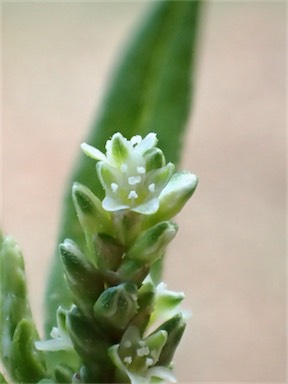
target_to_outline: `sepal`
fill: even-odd
[[[135,315],[138,309],[137,296],[137,286],[132,283],[124,283],[117,286],[106,289],[100,296],[96,302],[94,306],[94,316],[97,321],[101,322],[102,326],[107,329],[107,328],[111,327],[118,330],[124,330]]]
[[[75,182],[72,188],[72,195],[74,206],[76,210],[78,218],[83,229],[85,233],[89,233],[89,234],[98,232],[101,233],[111,233],[112,229],[111,222],[111,218],[108,212],[102,208],[102,202],[96,197],[90,189],[83,185],[79,183]]]
[[[181,313],[179,313],[172,318],[167,321],[157,328],[155,332],[156,334],[160,331],[166,331],[168,336],[167,340],[160,354],[158,364],[160,365],[169,366],[172,361],[175,352],[184,332],[186,326],[185,322]]]
[[[134,260],[145,265],[151,265],[157,261],[162,255],[166,247],[172,240],[175,236],[178,228],[176,224],[166,221],[164,221],[155,225],[143,233],[139,237],[131,247],[127,253],[125,258],[129,259]]]
[[[171,178],[159,196],[159,208],[157,212],[150,216],[146,218],[146,223],[149,225],[154,224],[153,223],[165,220],[169,220],[177,215],[181,211],[183,207],[189,199],[193,194],[197,186],[198,182],[198,177],[195,175],[188,172],[178,172],[173,174]]]
[[[92,317],[92,309],[95,302],[104,288],[102,277],[99,272],[92,263],[87,260],[84,255],[75,243],[71,239],[66,239],[59,247],[60,253],[63,263],[67,283],[75,304],[88,316]]]

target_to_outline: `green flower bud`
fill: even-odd
[[[120,330],[124,330],[127,326],[131,319],[137,312],[138,307],[137,298],[137,286],[132,283],[124,283],[117,286],[106,289],[100,296],[96,302],[94,306],[94,316],[105,328],[110,327]]]
[[[111,234],[112,230],[111,222],[111,218],[108,212],[103,209],[101,201],[94,195],[90,189],[81,184],[74,182],[72,189],[72,196],[74,205],[81,225],[85,233],[93,234],[97,232],[102,233],[106,233]]]
[[[132,282],[140,286],[143,281],[148,274],[150,269],[149,265],[144,265],[144,264],[139,262],[139,261],[132,260],[128,258],[125,258],[117,272],[118,276],[120,277],[121,281],[127,281]]]
[[[127,259],[135,260],[136,261],[147,265],[151,265],[157,261],[162,255],[166,247],[171,241],[175,237],[178,228],[176,224],[165,221],[157,224],[142,234],[135,242],[129,250],[126,255]]]
[[[95,250],[97,258],[97,265],[101,271],[109,270],[116,271],[119,266],[122,260],[123,252],[124,254],[124,249],[122,245],[113,238],[107,235],[103,234],[96,234],[94,237],[94,242]]]
[[[167,321],[158,328],[155,332],[157,334],[160,330],[167,332],[168,335],[167,340],[160,354],[158,364],[165,366],[169,366],[172,361],[175,352],[184,332],[186,325],[180,312],[172,318]]]
[[[145,330],[149,322],[151,314],[153,310],[154,306],[155,293],[155,289],[153,284],[148,282],[148,283],[143,284],[138,291],[138,303],[139,307],[138,311],[136,315],[133,319],[131,323],[131,325],[137,326],[138,330],[139,328],[140,333],[144,333]]]
[[[101,276],[98,270],[90,262],[86,260],[84,255],[72,240],[67,239],[59,246],[61,258],[63,262],[65,274],[69,289],[72,295],[74,303],[87,315],[90,317],[92,316],[92,309],[95,302],[104,288],[104,284]]]
[[[159,208],[157,212],[150,216],[146,218],[146,225],[149,226],[159,221],[168,220],[172,218],[178,214],[189,199],[193,194],[197,186],[198,182],[197,176],[188,172],[180,172],[174,174],[171,178],[169,182],[166,186],[162,191],[159,197]]]
[[[75,305],[67,315],[67,330],[70,336],[76,351],[81,358],[89,373],[94,378],[94,382],[108,382],[101,378],[101,372],[105,376],[106,372],[110,372],[113,368],[112,364],[107,357],[107,351],[110,346],[110,344],[105,333],[102,332],[95,321],[91,322],[84,318],[82,314]],[[82,378],[82,373],[80,370],[80,374]]]

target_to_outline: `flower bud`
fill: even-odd
[[[104,286],[103,281],[99,272],[85,257],[78,247],[72,240],[67,239],[59,246],[61,258],[63,262],[66,279],[75,304],[87,315],[91,317],[93,305],[103,290]]]
[[[160,331],[166,331],[168,335],[167,340],[160,354],[158,364],[165,366],[169,366],[172,360],[177,347],[181,339],[185,329],[186,325],[181,314],[179,313],[161,325],[155,332],[156,334]]]
[[[106,335],[100,330],[95,321],[91,324],[81,313],[75,305],[67,314],[67,330],[71,338],[74,347],[76,351],[81,357],[86,365],[90,367],[96,366],[102,366],[104,370],[107,363],[106,351],[109,345]]]
[[[110,216],[108,212],[103,209],[101,201],[94,195],[90,189],[78,183],[74,183],[72,189],[72,196],[74,205],[81,225],[85,233],[93,234],[97,232],[102,233],[111,233],[112,229]]]
[[[110,327],[120,330],[124,330],[127,326],[131,319],[137,312],[138,307],[137,298],[137,286],[132,283],[122,283],[120,285],[106,289],[100,296],[96,302],[94,306],[94,316],[105,328]]]
[[[175,237],[178,228],[176,224],[165,221],[155,225],[142,234],[135,242],[129,250],[126,255],[127,259],[135,260],[136,261],[147,265],[151,265],[157,261],[162,255],[166,247],[171,241]]]
[[[153,310],[154,304],[155,289],[153,284],[149,282],[144,284],[143,284],[138,291],[138,302],[139,308],[136,315],[133,319],[131,323],[131,325],[137,326],[140,332],[140,333],[144,333],[145,330],[149,322],[151,314]]]
[[[117,242],[114,238],[105,234],[96,234],[94,237],[94,243],[97,261],[97,265],[101,271],[111,270],[114,271],[118,268],[121,262],[124,251],[123,246]]]
[[[159,197],[159,208],[157,212],[150,216],[146,220],[147,224],[152,225],[153,223],[165,220],[169,220],[178,214],[194,192],[197,186],[198,180],[197,176],[188,172],[181,172],[173,174],[169,182],[166,186],[162,191]]]

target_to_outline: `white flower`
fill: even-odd
[[[50,334],[52,338],[48,340],[42,341],[36,341],[35,344],[36,349],[42,351],[52,351],[69,350],[73,349],[73,345],[71,340],[66,330],[66,311],[59,307],[57,311],[57,327],[53,327]]]
[[[148,284],[152,285],[155,291],[154,308],[153,312],[152,312],[148,327],[150,327],[157,322],[161,321],[165,321],[179,313],[179,306],[185,297],[185,294],[182,292],[178,292],[167,289],[167,284],[160,282],[156,287],[150,275],[148,275],[142,284]],[[188,319],[189,315],[188,312],[180,311],[184,318]]]
[[[105,191],[106,195],[102,203],[104,209],[108,211],[115,211],[124,209],[128,209],[143,214],[149,215],[157,212],[159,205],[159,196],[161,192],[166,186],[174,172],[174,165],[171,163],[166,164],[164,156],[160,149],[156,148],[157,140],[155,133],[150,133],[143,139],[138,135],[132,137],[130,141],[125,138],[118,132],[113,135],[111,139],[106,142],[106,155],[97,149],[85,143],[80,146],[85,154],[98,161],[97,166],[97,171],[99,179]]]
[[[120,343],[120,344],[112,346],[109,350],[109,354],[115,365],[128,376],[132,384],[150,384],[152,379],[157,379],[157,382],[161,381],[170,382],[176,382],[175,378],[171,370],[166,367],[157,365],[161,352],[167,340],[168,335],[166,331],[162,330],[150,335],[143,339],[141,339],[139,329],[134,326],[130,326],[125,333]]]

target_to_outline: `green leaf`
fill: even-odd
[[[0,372],[0,384],[7,384],[7,382],[3,374]]]
[[[182,138],[191,102],[192,78],[191,74],[194,67],[195,57],[195,47],[199,7],[200,1],[161,1],[153,3],[153,8],[130,44],[112,79],[110,86],[105,98],[99,118],[91,127],[91,132],[86,142],[103,151],[106,141],[117,131],[121,132],[125,137],[130,138],[137,133],[143,136],[150,132],[156,132],[159,139],[159,146],[163,151],[167,160],[177,164],[181,153]],[[78,161],[67,190],[58,242],[62,242],[65,238],[72,238],[80,247],[84,247],[84,238],[73,207],[71,195],[71,188],[74,181],[84,184],[89,188],[102,200],[104,193],[95,173],[94,163],[88,158],[82,154]],[[48,285],[46,299],[46,328],[47,334],[55,322],[55,315],[58,305],[69,306],[71,302],[63,277],[63,269],[57,252],[56,252]]]
[[[1,335],[1,343],[0,347],[2,360],[12,378],[24,382],[35,382],[45,377],[44,361],[40,353],[35,350],[34,341],[38,339],[38,335],[33,321],[29,304],[27,297],[27,291],[23,257],[19,247],[13,238],[10,237],[0,238],[1,291],[0,319]]]

